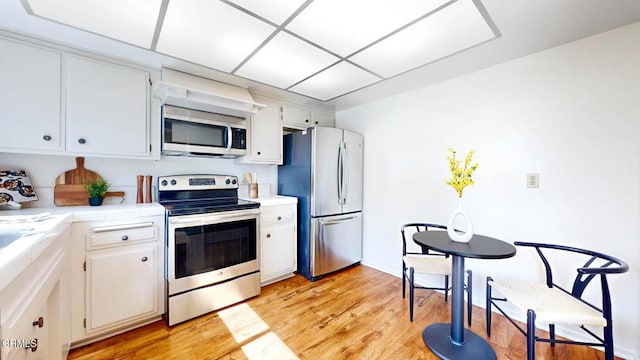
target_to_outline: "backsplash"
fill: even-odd
[[[265,190],[275,194],[278,190],[272,188],[277,182],[277,165],[236,164],[233,159],[223,159],[196,157],[182,157],[166,156],[157,161],[86,157],[84,165],[86,169],[96,172],[106,181],[111,184],[109,191],[125,191],[125,203],[136,203],[136,175],[153,175],[153,189],[152,194],[155,202],[157,187],[157,176],[180,174],[221,174],[237,176],[241,184],[247,183],[243,175],[247,172],[258,173],[262,184],[260,192],[266,185],[271,188]],[[26,171],[38,196],[39,200],[28,203],[23,203],[23,207],[54,207],[53,187],[56,177],[66,171],[76,167],[75,156],[18,154],[0,153],[0,169],[21,169]],[[122,199],[118,197],[107,197],[104,203],[109,204],[119,203]]]

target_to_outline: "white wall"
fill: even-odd
[[[640,311],[637,300],[640,293],[640,81],[640,22],[622,28],[414,91],[338,112],[336,126],[357,131],[365,135],[364,234],[364,263],[399,276],[401,252],[399,227],[404,222],[421,221],[445,223],[457,204],[455,192],[443,182],[448,177],[447,148],[455,148],[462,157],[473,148],[480,166],[475,174],[476,185],[466,188],[463,195],[465,208],[473,221],[475,232],[509,241],[549,242],[587,248],[617,256],[629,263],[631,270],[625,274],[610,277],[613,299],[616,354],[630,359],[640,352]],[[525,249],[519,249],[516,257],[503,260],[466,260],[466,266],[474,271],[474,303],[483,307],[486,275],[505,278],[542,279],[542,270],[536,255]],[[533,172],[540,173],[540,189],[526,189],[525,176]],[[572,278],[576,273],[568,269],[560,278]]]
[[[275,193],[277,189],[277,167],[273,165],[236,164],[233,159],[224,159],[193,157],[182,157],[166,156],[157,161],[149,160],[130,160],[89,157],[85,157],[85,168],[94,171],[111,184],[109,191],[126,191],[126,203],[136,203],[136,175],[152,175],[154,187],[153,197],[155,201],[157,181],[158,176],[182,174],[213,174],[236,175],[242,183],[246,183],[243,175],[247,172],[257,172],[260,184],[270,184],[271,192]],[[40,200],[24,205],[34,207],[49,207],[54,206],[53,189],[55,178],[66,171],[76,167],[75,157],[69,156],[32,155],[0,153],[0,170],[17,169],[25,169],[32,183]],[[112,197],[105,199],[105,204],[119,202],[121,198]]]

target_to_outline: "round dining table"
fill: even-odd
[[[464,328],[464,282],[463,275],[465,271],[464,258],[487,259],[502,259],[512,257],[517,253],[514,245],[501,240],[486,236],[474,234],[468,243],[452,241],[446,231],[424,231],[413,234],[413,241],[424,248],[450,255],[452,259],[452,300],[451,323],[436,323],[428,325],[422,333],[423,340],[428,348],[435,354],[442,359],[496,359],[496,353],[486,340],[472,331]]]

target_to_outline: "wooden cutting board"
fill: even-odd
[[[83,186],[90,182],[102,179],[96,172],[89,170],[84,167],[84,157],[76,157],[76,168],[66,171],[58,176],[55,181],[54,192],[54,205],[60,206],[88,205],[89,192]],[[125,194],[122,190],[117,192],[107,192],[104,197],[113,196],[120,196],[124,199]]]
[[[55,184],[64,184],[83,185],[89,182],[98,180],[102,178],[98,174],[93,171],[89,170],[84,167],[84,157],[76,157],[76,168],[66,171],[58,176],[55,181]]]
[[[54,204],[57,206],[66,206],[89,205],[88,199],[89,195],[88,191],[84,187],[84,185],[76,184],[57,184],[54,188]],[[117,191],[113,192],[107,192],[104,197],[115,196],[121,196],[124,201],[125,192],[121,191]]]

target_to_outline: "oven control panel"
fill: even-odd
[[[217,175],[196,174],[192,175],[184,175],[162,176],[158,177],[158,191],[193,190],[227,189],[237,189],[239,184],[237,176],[229,175]]]

